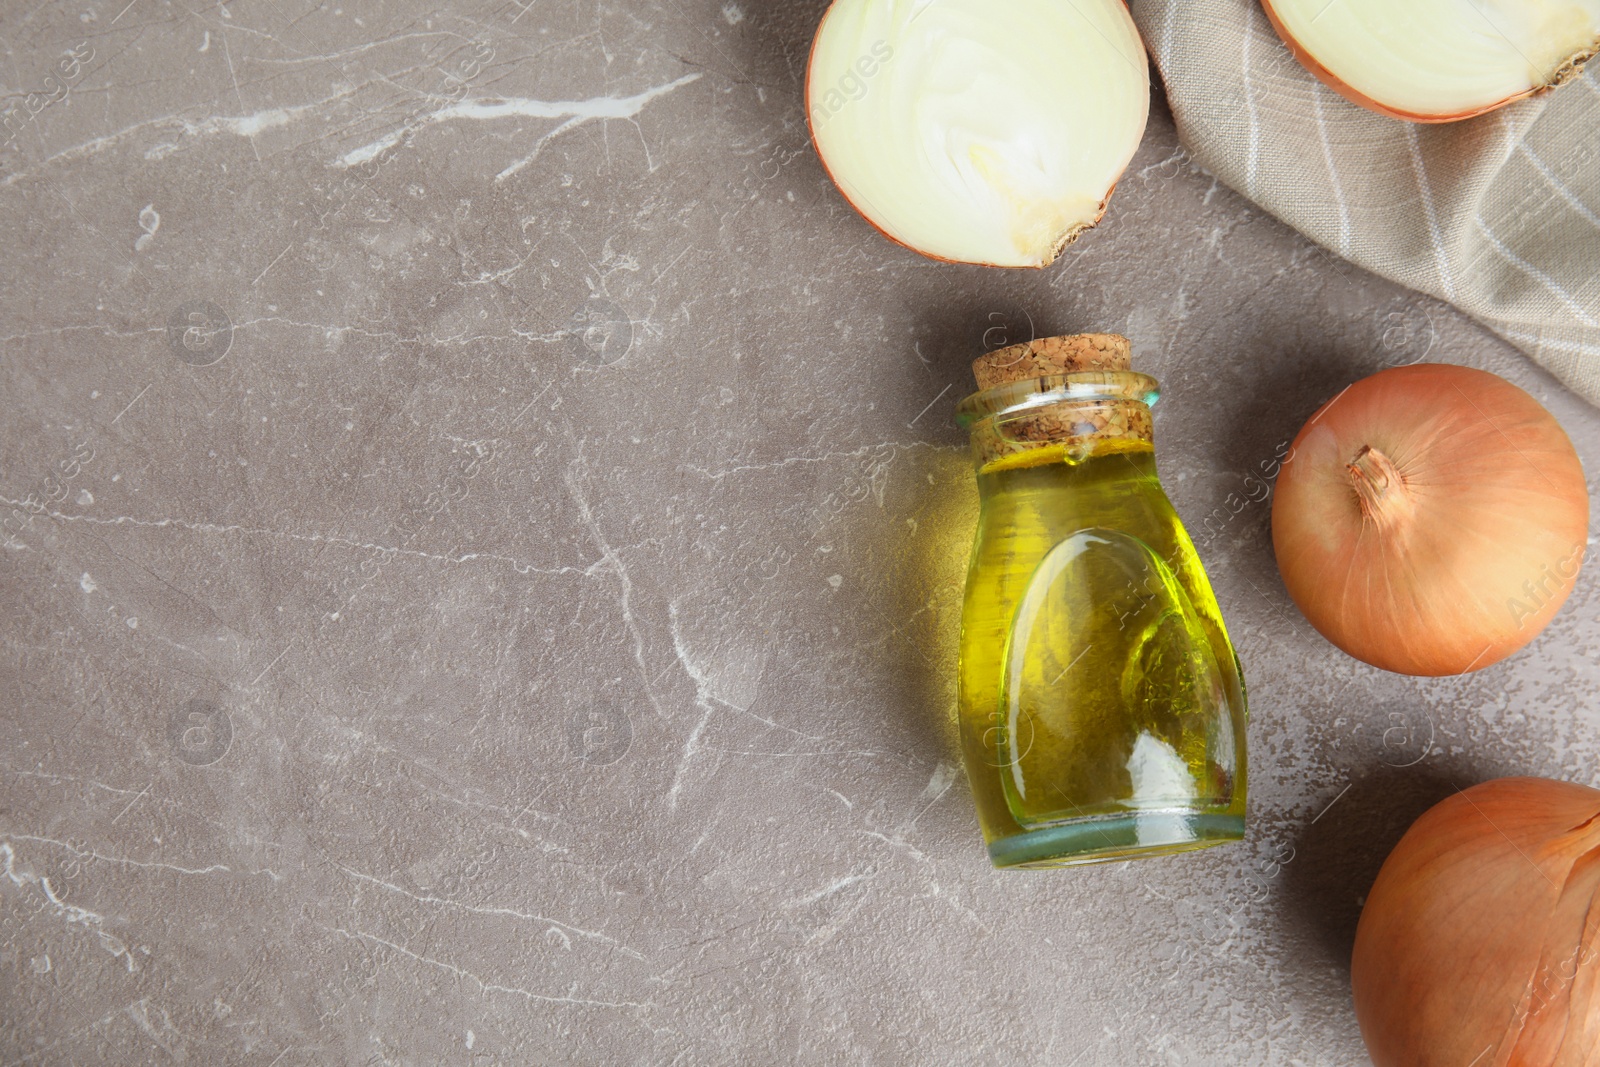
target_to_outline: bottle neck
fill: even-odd
[[[1149,453],[1153,451],[1153,430],[1150,407],[1141,400],[1124,397],[1101,397],[1093,399],[1070,399],[1027,408],[1019,412],[997,414],[971,424],[971,441],[974,463],[980,473],[1060,462],[1080,462],[1101,454]]]
[[[996,514],[1004,514],[1010,507],[1026,511],[1050,506],[1043,499],[1064,490],[1075,493],[1109,492],[1121,501],[1143,486],[1153,486],[1160,492],[1153,449],[1132,451],[1091,450],[1087,454],[1043,449],[1030,453],[1027,457],[1002,460],[976,470],[975,477],[980,501],[985,508],[1001,505]]]
[[[975,464],[978,470],[1030,466],[1057,461],[1079,461],[1100,453],[1151,451],[1153,444],[1151,409],[1159,398],[1159,384],[1150,376],[1129,370],[1105,369],[1037,376],[998,384],[967,397],[957,408],[957,421],[970,432]]]

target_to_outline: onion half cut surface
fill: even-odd
[[[1298,59],[1323,82],[1357,104],[1394,117],[1423,122],[1445,122],[1471,117],[1574,78],[1600,48],[1600,0],[1261,0],[1270,21]]]
[[[1099,221],[1114,185],[1137,150],[1149,112],[1149,71],[1143,43],[1121,0],[835,0],[818,30],[809,65],[806,100],[812,135],[823,163],[847,199],[867,220],[895,241],[936,259],[1010,267],[1041,267],[1050,264],[1076,236]]]

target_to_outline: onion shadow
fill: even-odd
[[[1431,807],[1463,788],[1491,777],[1441,763],[1434,765],[1396,766],[1382,765],[1356,777],[1345,793],[1303,829],[1294,843],[1294,859],[1283,868],[1280,914],[1294,940],[1314,949],[1321,958],[1304,961],[1306,968],[1324,963],[1348,972],[1362,906],[1386,859],[1413,823]]]

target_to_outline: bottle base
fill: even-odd
[[[987,848],[995,868],[1045,868],[1083,865],[1173,854],[1239,841],[1244,837],[1245,821],[1242,815],[1206,814],[1178,811],[1144,811],[1102,816],[1092,816],[995,840]]]

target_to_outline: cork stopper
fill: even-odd
[[[1095,370],[1129,370],[1131,366],[1131,342],[1125,337],[1114,334],[1079,334],[1044,338],[996,350],[974,359],[972,369],[980,389],[1044,376]]]
[[[1104,451],[1149,450],[1153,437],[1149,406],[1137,399],[1109,396],[1066,400],[1016,416],[985,419],[972,426],[972,445],[980,470],[996,464],[1021,465],[1049,461],[1052,453],[1083,458]],[[971,365],[980,390],[1057,375],[1085,372],[1127,372],[1131,370],[1131,342],[1117,334],[1080,334],[1039,339],[990,352],[977,358]]]

